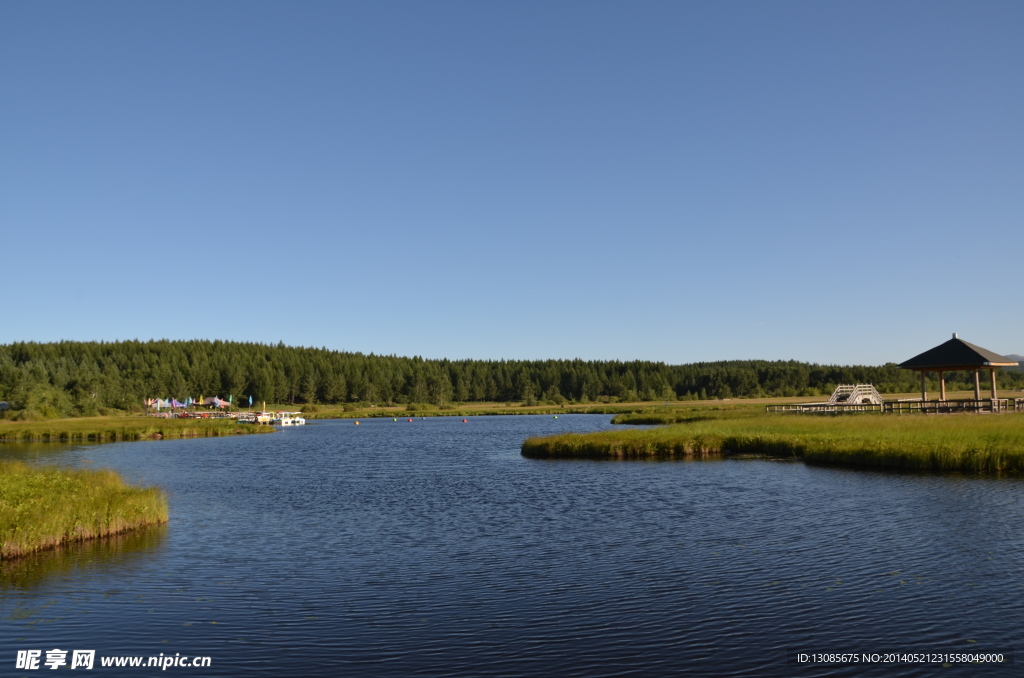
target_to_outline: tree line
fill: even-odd
[[[114,410],[140,411],[146,398],[232,396],[236,404],[252,400],[294,404],[339,403],[390,404],[474,402],[569,403],[651,401],[830,394],[837,384],[873,383],[880,392],[913,392],[920,389],[919,373],[899,369],[894,363],[878,366],[837,366],[788,361],[740,360],[672,365],[651,361],[517,360],[441,360],[356,353],[283,345],[202,340],[184,341],[152,341],[21,343],[0,345],[0,401],[9,402],[8,416],[90,416]],[[972,374],[949,373],[946,386],[951,390],[973,388]],[[1003,371],[999,383],[1006,388],[1024,388],[1024,373]]]

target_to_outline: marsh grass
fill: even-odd
[[[620,402],[614,403],[588,402],[567,402],[560,404],[541,404],[527,406],[520,402],[453,402],[441,406],[419,403],[399,405],[373,405],[369,403],[319,404],[311,405],[280,403],[266,403],[266,410],[302,410],[307,420],[345,418],[367,419],[371,418],[451,416],[530,415],[596,414],[631,415],[651,418],[649,422],[621,422],[626,423],[673,423],[673,417],[685,422],[706,411],[739,411],[764,412],[764,405],[801,403],[822,400],[818,397],[781,397],[749,399],[689,401]]]
[[[25,441],[109,441],[214,436],[274,432],[273,426],[241,424],[233,420],[162,419],[151,417],[126,418],[122,417],[96,417],[92,418],[71,418],[29,422],[0,422],[0,441],[6,442]]]
[[[523,443],[522,455],[533,458],[632,459],[661,458],[684,458],[745,455],[797,458],[812,464],[939,472],[959,472],[977,474],[1019,474],[1024,472],[1024,416],[1017,414],[965,414],[898,416],[875,414],[849,414],[837,416],[806,416],[745,412],[741,410],[712,418],[643,430],[621,430],[531,438]]]
[[[545,405],[524,407],[517,404],[488,403],[483,405],[474,403],[472,404],[449,404],[442,407],[417,404],[411,406],[346,406],[348,407],[317,405],[315,412],[303,412],[303,416],[308,420],[323,419],[353,419],[419,417],[455,417],[478,416],[513,415],[613,414],[642,409],[638,404],[594,405],[573,405],[557,406]],[[302,409],[303,405],[294,405],[294,409]]]
[[[114,471],[69,469],[31,466],[20,462],[2,461],[0,465],[0,561],[69,543],[120,533],[147,525],[168,522],[168,507],[165,494],[157,488],[140,488],[127,485]]]
[[[680,423],[691,423],[716,420],[728,417],[744,416],[745,412],[731,412],[727,414],[704,412],[669,410],[670,411],[637,412],[621,413],[613,416],[611,424],[642,425],[664,425]]]

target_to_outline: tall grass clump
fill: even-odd
[[[157,488],[140,488],[127,485],[114,471],[66,469],[51,467],[34,467],[20,462],[4,461],[0,463],[0,561],[73,542],[120,533],[147,525],[168,522],[168,507],[165,494]]]
[[[617,430],[586,434],[571,434],[529,439],[523,443],[522,455],[533,458],[573,458],[610,459],[675,458],[745,455],[799,458],[810,464],[936,472],[958,472],[976,474],[1024,474],[1024,416],[1011,413],[999,415],[964,414],[899,416],[876,414],[821,416],[783,414],[722,414],[721,418],[706,419],[645,430]]]
[[[696,421],[706,420],[708,418],[697,415],[691,416],[679,413],[624,413],[613,416],[611,423],[616,424],[639,425],[665,425],[679,423],[690,423]]]
[[[663,459],[702,458],[721,455],[722,439],[691,436],[671,436],[659,435],[658,431],[623,431],[585,434],[571,433],[542,437],[532,437],[525,440],[520,451],[524,457],[539,459]]]

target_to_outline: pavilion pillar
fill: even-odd
[[[996,376],[994,369],[990,369],[991,391],[991,397],[993,400],[997,399]]]
[[[926,372],[923,369],[921,372],[921,382],[922,398],[922,402],[926,402],[927,400]]]
[[[980,371],[976,369],[974,372],[974,381],[975,401],[981,401],[980,392]]]
[[[939,371],[938,376],[939,374],[940,396],[939,401],[946,401],[946,393],[944,376],[944,372]]]

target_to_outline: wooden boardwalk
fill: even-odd
[[[1005,398],[975,400],[971,399],[957,400],[934,400],[924,401],[918,400],[885,402],[886,411],[899,414],[920,412],[927,413],[960,413],[965,412],[988,413],[999,413],[1015,410],[1014,403]]]
[[[901,414],[929,413],[933,414],[974,412],[975,413],[1024,412],[1024,398],[1009,399],[1005,398],[990,399],[934,400],[923,401],[919,399],[894,401],[885,401],[880,404],[867,403],[857,404],[833,403],[806,403],[787,405],[766,405],[766,412],[835,414],[839,413],[876,412]]]
[[[782,405],[770,405],[766,406],[766,412],[811,413],[832,413],[855,412],[883,412],[884,404],[873,404],[869,403],[859,404],[833,403],[800,403],[802,404]]]

